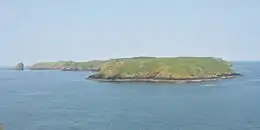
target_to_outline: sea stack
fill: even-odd
[[[24,64],[21,62],[17,64],[15,68],[16,70],[20,70],[20,71],[24,70]]]

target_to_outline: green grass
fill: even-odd
[[[219,74],[228,73],[232,73],[233,71],[230,64],[228,62],[221,59],[210,57],[184,57],[166,58],[144,57],[136,57],[132,58],[126,58],[114,59],[106,61],[101,68],[101,70],[98,74],[106,76],[108,75],[111,76],[119,75],[123,77],[131,77],[138,76],[149,77],[153,76],[162,77],[174,77],[178,78],[180,77],[184,78],[201,77],[213,77]]]
[[[40,62],[35,64],[30,67],[33,69],[46,69],[63,68],[76,68],[82,70],[86,70],[92,68],[100,68],[100,67],[102,63],[102,61],[93,61],[83,62],[67,61],[59,61],[55,62]]]

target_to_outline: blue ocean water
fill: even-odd
[[[0,124],[3,124],[5,130],[260,130],[260,63],[255,63],[235,63],[235,69],[245,75],[234,79],[216,81],[204,83],[188,84],[125,83],[101,83],[83,79],[90,74],[85,72],[40,71],[26,71],[0,70]],[[208,86],[205,84],[214,84],[217,86]]]

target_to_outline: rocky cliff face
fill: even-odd
[[[16,70],[24,70],[24,65],[21,61],[20,63],[18,63],[15,67]]]

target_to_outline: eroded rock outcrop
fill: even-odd
[[[24,70],[24,65],[21,61],[20,63],[18,63],[15,67],[16,70],[20,70],[20,71]]]

